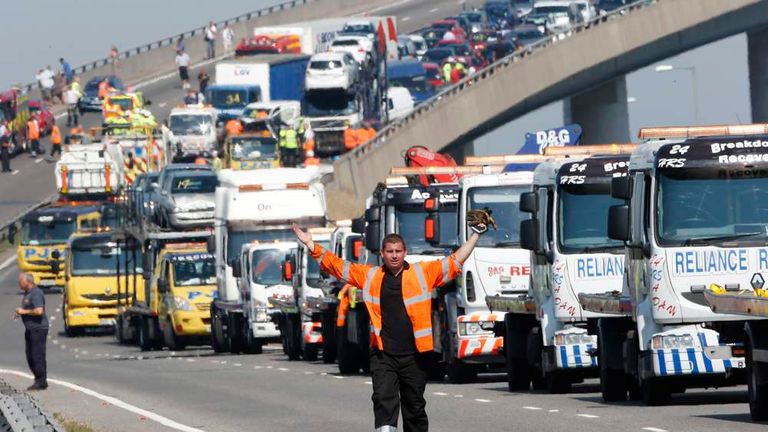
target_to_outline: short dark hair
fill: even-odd
[[[403,237],[398,234],[394,233],[393,233],[386,235],[382,241],[382,244],[381,249],[383,250],[386,244],[395,244],[400,243],[404,246],[402,247],[407,250],[407,246],[405,241]]]

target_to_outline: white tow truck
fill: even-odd
[[[223,170],[219,172],[219,183],[215,195],[215,242],[209,245],[209,251],[215,252],[216,260],[218,298],[212,303],[212,346],[216,352],[239,352],[247,348],[244,344],[248,339],[242,330],[247,328],[259,330],[258,326],[268,321],[256,321],[263,317],[263,305],[248,301],[261,295],[240,290],[232,269],[241,259],[244,245],[255,242],[266,243],[296,242],[295,236],[290,228],[292,221],[304,227],[326,227],[326,204],[323,184],[318,182],[321,174],[317,167],[304,168],[281,168],[243,171]]]
[[[623,293],[582,296],[581,302],[591,309],[629,310],[631,316],[600,319],[600,345],[607,347],[605,360],[624,367],[611,370],[614,379],[601,380],[603,395],[620,400],[630,390],[630,396],[641,396],[648,405],[667,404],[671,396],[690,387],[717,387],[744,383],[747,365],[745,344],[751,343],[750,326],[744,316],[731,313],[713,313],[705,298],[706,289],[714,283],[727,293],[748,289],[768,268],[767,230],[764,194],[765,148],[768,144],[765,125],[641,128],[639,135],[645,142],[631,156],[628,177],[614,179],[611,193],[626,202],[611,208],[609,214],[609,236],[624,241],[627,260]]]
[[[67,197],[87,195],[115,195],[122,191],[125,184],[125,179],[123,174],[124,158],[119,146],[111,144],[94,143],[85,145],[71,145],[68,150],[62,154],[60,160],[56,162],[55,177],[58,193],[63,197]]]
[[[583,310],[578,301],[578,294],[620,289],[624,267],[622,243],[607,238],[607,216],[609,206],[619,202],[609,196],[612,177],[626,176],[628,156],[605,156],[611,152],[606,146],[586,146],[579,148],[557,148],[552,150],[603,155],[550,160],[540,164],[534,172],[532,190],[519,196],[520,210],[532,216],[520,223],[521,246],[531,251],[531,284],[527,294],[490,296],[486,298],[491,309],[505,311],[505,352],[509,391],[528,390],[533,383],[534,388],[545,388],[552,393],[568,393],[573,383],[598,375],[597,336],[597,320],[602,314]]]
[[[193,160],[196,156],[211,157],[211,152],[217,149],[218,142],[216,126],[217,111],[213,107],[200,105],[187,105],[173,108],[168,117],[169,130],[165,139],[168,146],[168,152],[176,162]]]

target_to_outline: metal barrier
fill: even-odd
[[[10,386],[4,382],[0,380],[0,432],[65,432],[65,429],[47,412],[39,407],[34,399],[24,393],[18,392]]]
[[[498,60],[484,68],[454,84],[447,87],[429,99],[416,106],[414,110],[406,116],[390,123],[379,131],[375,137],[343,156],[340,160],[333,165],[338,166],[345,159],[358,159],[386,142],[388,137],[429,111],[442,101],[461,95],[464,89],[488,78],[498,72],[506,68],[511,64],[516,63],[558,42],[605,22],[660,1],[661,0],[638,0],[630,4],[580,24],[567,31],[554,34],[528,45],[524,48]]]
[[[186,39],[203,34],[207,25],[149,43],[145,44],[120,52],[117,57],[118,61],[163,47],[175,44],[180,37]],[[250,12],[216,23],[217,28],[221,28],[226,25],[250,20],[254,18],[269,15],[281,11],[297,7],[309,3],[317,2],[319,0],[291,0],[269,7]],[[110,56],[73,68],[73,74],[79,75],[94,69],[111,65],[112,59]],[[20,85],[20,89],[29,92],[38,86],[37,82]]]

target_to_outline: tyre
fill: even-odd
[[[124,336],[123,323],[122,316],[118,315],[115,320],[114,333],[115,338],[116,342],[120,345],[124,344],[126,342]]]
[[[764,421],[768,420],[768,365],[764,362],[758,362],[754,360],[753,349],[756,347],[761,349],[765,347],[752,341],[752,337],[765,337],[762,335],[757,335],[752,331],[753,336],[747,339],[746,369],[748,380],[748,392],[750,413],[753,421]]]
[[[254,337],[252,329],[250,327],[248,319],[244,319],[243,330],[243,334],[245,339],[244,350],[245,354],[262,354],[263,350],[263,345],[262,341]]]
[[[455,344],[455,338],[448,334],[449,341],[448,341],[447,345],[446,373],[448,377],[448,381],[453,384],[466,384],[476,382],[478,373],[477,366],[465,363],[456,357],[457,350]]]
[[[552,394],[565,394],[570,392],[572,387],[572,383],[564,372],[565,371],[556,370],[549,372],[545,375],[546,381],[547,391]]]
[[[628,378],[624,371],[610,368],[610,363],[611,356],[617,354],[611,348],[619,341],[609,338],[602,326],[598,326],[598,366],[600,374],[600,386],[603,400],[606,402],[612,402],[625,401],[627,398],[628,385],[627,387]]]
[[[669,404],[671,397],[671,392],[666,383],[657,378],[642,379],[641,387],[644,403],[649,406],[661,406]]]
[[[244,352],[244,341],[242,333],[242,327],[240,323],[242,316],[229,314],[227,322],[228,320],[227,332],[229,344],[229,352],[232,354],[238,354]]]
[[[163,337],[165,345],[171,350],[174,351],[184,350],[186,348],[186,344],[183,337],[176,335],[174,330],[172,321],[170,316],[168,316],[163,330]]]
[[[304,345],[303,353],[303,357],[305,361],[317,361],[319,352],[319,344],[315,343],[308,343]]]
[[[216,312],[215,303],[211,309],[211,345],[214,352],[219,353],[223,353],[229,351],[229,347],[226,335],[223,328],[220,314]]]
[[[286,316],[286,349],[289,360],[295,361],[301,359],[301,339],[300,318],[294,314]]]
[[[357,374],[361,368],[360,362],[361,354],[356,344],[349,343],[347,339],[346,328],[347,327],[337,328],[337,352],[338,368],[340,373],[345,375],[350,374]]]
[[[507,375],[508,389],[512,392],[529,390],[531,381],[527,359],[525,355],[527,347],[527,339],[528,331],[523,332],[516,321],[515,317],[511,314],[506,314],[504,323],[505,327],[504,347]],[[523,356],[519,356],[522,352]]]
[[[142,316],[138,318],[139,323],[138,334],[138,343],[141,351],[149,351],[153,349],[153,344],[149,332],[149,322],[147,318]]]

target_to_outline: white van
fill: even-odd
[[[387,91],[387,103],[389,118],[390,121],[405,117],[411,112],[413,111],[415,103],[410,91],[404,87],[390,87]]]

